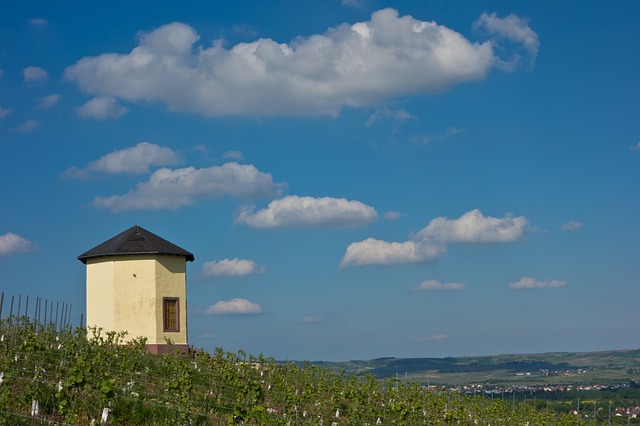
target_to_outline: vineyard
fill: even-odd
[[[561,425],[593,424],[587,420],[534,407],[531,403],[512,403],[501,400],[461,395],[455,392],[429,390],[419,385],[391,379],[381,381],[372,376],[349,375],[309,364],[298,366],[292,363],[281,364],[262,356],[254,357],[241,352],[231,353],[218,349],[212,354],[196,351],[188,356],[178,352],[160,356],[146,353],[144,340],[138,339],[123,345],[125,335],[94,330],[90,334],[83,328],[57,327],[53,324],[42,325],[26,317],[10,317],[0,320],[0,424],[13,425],[57,424],[90,425],[108,424],[117,425],[231,425],[236,424],[259,425]]]

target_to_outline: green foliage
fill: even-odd
[[[467,425],[484,424],[507,425],[562,425],[589,424],[576,417],[535,408],[532,404],[517,403],[513,406],[502,401],[462,395],[454,392],[435,392],[414,383],[401,383],[394,379],[378,380],[372,375],[359,376],[349,375],[312,364],[277,363],[272,359],[247,355],[242,351],[231,353],[218,348],[213,354],[200,351],[188,355],[175,351],[160,356],[147,353],[144,339],[127,340],[124,333],[106,333],[98,329],[57,330],[52,327],[42,327],[22,317],[11,322],[0,321],[0,424],[30,424],[34,400],[38,403],[37,423],[57,422],[63,424],[101,424],[103,411],[109,413],[109,424],[130,425],[172,424],[183,425],[411,425]]]

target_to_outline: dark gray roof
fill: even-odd
[[[194,260],[193,254],[146,230],[141,227],[136,225],[119,234],[105,242],[78,256],[78,258],[81,262],[86,264],[87,259],[96,257],[126,255],[141,254],[160,254],[184,256],[188,262]]]

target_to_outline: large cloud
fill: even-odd
[[[377,219],[378,215],[374,208],[361,202],[339,198],[324,197],[320,198],[292,196],[287,196],[270,202],[267,208],[256,211],[251,207],[241,209],[237,216],[236,221],[256,228],[303,227],[318,227],[339,228],[363,226],[368,224]]]
[[[203,264],[203,274],[207,276],[242,276],[256,274],[264,272],[266,268],[258,266],[253,260],[235,258],[231,259],[227,258],[219,261],[208,261]]]
[[[243,298],[236,298],[226,301],[220,301],[210,306],[205,310],[205,314],[212,315],[236,315],[259,314],[263,313],[263,309],[260,305]]]
[[[447,252],[446,244],[455,243],[504,243],[519,240],[523,235],[528,222],[524,216],[514,217],[508,215],[504,218],[486,217],[476,209],[466,213],[457,219],[450,219],[442,217],[431,220],[429,224],[411,239],[404,242],[390,242],[369,238],[363,241],[352,243],[348,246],[340,266],[377,265],[386,265],[416,262],[430,262]]]
[[[220,166],[198,169],[191,167],[176,169],[162,168],[153,173],[147,181],[139,184],[124,195],[116,195],[108,197],[96,197],[93,204],[97,207],[119,211],[135,209],[176,209],[182,206],[195,204],[197,198],[217,198],[228,196],[248,199],[277,196],[283,185],[274,183],[270,174],[262,172],[252,165],[241,165],[233,161]]]
[[[177,164],[182,161],[182,157],[177,153],[168,148],[147,142],[141,142],[134,146],[115,151],[104,155],[97,160],[90,163],[82,169],[72,167],[64,172],[64,176],[72,178],[85,178],[94,173],[116,174],[123,173],[142,174],[149,173],[149,166],[165,166]]]
[[[426,242],[420,242],[408,241],[400,243],[398,242],[390,242],[369,238],[363,241],[352,243],[348,246],[345,254],[341,263],[341,267],[351,266],[372,265],[387,265],[404,263],[425,262],[434,261],[437,257],[446,252],[446,247],[439,245],[433,245]]]
[[[0,256],[4,256],[12,254],[32,251],[34,249],[34,245],[29,241],[23,237],[19,235],[10,232],[0,235]]]
[[[423,240],[427,239],[434,240],[444,243],[482,243],[509,242],[519,240],[523,235],[528,222],[524,216],[514,217],[508,215],[503,218],[485,217],[480,210],[475,209],[466,213],[457,219],[452,219],[441,217],[431,220],[429,224],[416,235],[416,240]]]
[[[296,38],[286,45],[265,37],[249,43],[240,43],[227,50],[219,39],[210,48],[198,45],[199,36],[193,28],[183,23],[175,22],[141,35],[137,46],[127,54],[111,53],[83,58],[65,70],[65,77],[78,83],[79,87],[88,94],[115,97],[132,102],[159,101],[168,105],[170,109],[191,112],[207,116],[254,114],[266,116],[287,115],[336,115],[342,107],[370,106],[388,98],[426,92],[441,92],[457,84],[483,79],[488,71],[500,61],[495,54],[491,42],[473,43],[455,31],[435,23],[418,20],[410,16],[399,16],[395,9],[385,9],[373,13],[369,21],[331,28],[322,34]],[[528,39],[521,39],[521,43],[529,43]],[[491,22],[501,19],[493,16]]]

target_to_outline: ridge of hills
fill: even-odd
[[[554,352],[534,354],[513,354],[436,358],[404,358],[386,357],[369,360],[354,360],[338,362],[316,361],[311,364],[355,375],[372,374],[378,378],[388,378],[397,377],[410,381],[433,385],[455,385],[477,383],[497,385],[558,384],[611,384],[635,381],[640,382],[640,349],[626,349],[594,352]]]

